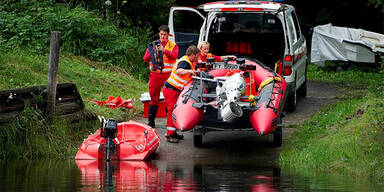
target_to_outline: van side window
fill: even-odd
[[[288,28],[288,32],[290,37],[291,42],[292,40],[291,44],[293,44],[297,42],[297,35],[295,27],[293,20],[292,15],[289,15],[287,21]]]
[[[296,14],[294,10],[292,13],[292,16],[294,23],[295,26],[297,39],[300,39],[301,35],[300,27],[298,19]]]

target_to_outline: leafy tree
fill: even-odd
[[[309,33],[309,29],[317,25],[329,23],[339,26],[347,27],[360,28],[381,33],[384,33],[384,23],[382,22],[384,19],[383,4],[383,0],[366,0],[358,1],[340,0],[336,1],[332,0],[311,1],[303,0],[286,0],[286,3],[290,4],[295,6],[301,21],[307,33]]]
[[[0,47],[9,49],[18,48],[28,49],[30,51],[47,52],[49,47],[49,36],[51,31],[61,31],[63,41],[62,50],[68,53],[85,56],[98,61],[103,61],[107,64],[118,65],[138,76],[146,76],[146,71],[142,63],[142,57],[146,47],[146,43],[150,41],[149,36],[151,32],[147,29],[143,29],[136,27],[132,27],[125,29],[119,29],[108,19],[102,19],[100,15],[96,13],[88,11],[81,7],[71,8],[65,4],[59,4],[49,1],[41,1],[33,0],[29,1],[15,1],[8,3],[0,4]]]
[[[369,3],[373,5],[377,8],[380,8],[381,7],[383,13],[384,11],[384,2],[381,0],[369,0]]]
[[[103,18],[108,17],[115,20],[115,24],[120,27],[129,27],[134,26],[147,27],[149,26],[156,29],[159,26],[167,23],[169,8],[174,4],[176,0],[98,0],[94,1],[88,0],[56,0],[55,3],[65,3],[74,8],[74,7],[81,6],[89,10],[95,10],[103,14]]]
[[[382,0],[369,0],[369,4],[374,6],[375,7],[379,9],[381,9],[381,17],[382,27],[382,31],[384,34],[384,1]]]

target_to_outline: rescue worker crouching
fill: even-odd
[[[167,107],[167,131],[165,135],[167,139],[167,141],[173,143],[178,143],[179,139],[183,139],[183,136],[176,133],[176,128],[173,122],[172,117],[173,110],[179,96],[182,90],[187,83],[192,80],[192,76],[199,72],[199,69],[195,70],[195,65],[198,60],[198,55],[200,51],[196,46],[192,45],[187,48],[186,55],[179,59],[172,69],[171,75],[165,83],[164,85],[163,92],[165,100]]]
[[[167,25],[163,25],[159,27],[159,39],[155,44],[155,41],[149,44],[143,59],[145,63],[149,63],[150,75],[148,84],[149,88],[149,92],[151,99],[149,104],[148,119],[148,125],[155,128],[155,120],[158,108],[158,106],[161,89],[171,73],[173,65],[175,64],[178,56],[179,49],[175,42],[168,40],[169,33],[169,29]],[[161,44],[156,44],[159,40]]]
[[[198,47],[200,50],[201,51],[198,56],[198,61],[199,63],[204,62],[206,62],[207,58],[209,58],[213,57],[215,59],[215,63],[216,62],[224,61],[224,59],[236,59],[236,57],[235,55],[217,56],[209,52],[210,48],[210,43],[206,41],[201,41],[203,42],[200,42]]]

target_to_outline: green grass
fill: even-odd
[[[121,68],[109,65],[105,63],[91,61],[83,57],[63,55],[59,58],[58,83],[67,82],[71,82],[76,84],[85,104],[87,109],[97,114],[106,117],[116,118],[122,120],[126,120],[134,115],[142,112],[142,105],[139,100],[140,95],[148,89],[146,83],[143,79],[137,79]],[[0,90],[12,89],[21,87],[43,85],[47,85],[48,63],[48,56],[32,55],[25,51],[0,52]],[[86,100],[89,98],[100,100],[106,100],[110,96],[120,96],[125,99],[133,98],[135,110],[130,111],[123,109],[108,109],[98,106]],[[143,63],[143,68],[147,67]]]
[[[47,122],[42,114],[39,110],[29,107],[24,110],[23,114],[11,122],[0,124],[0,147],[7,150],[0,150],[0,159],[9,158],[25,159],[46,157],[55,158],[66,158],[74,156],[83,139],[90,133],[95,131],[98,127],[98,122],[94,120],[88,121],[90,116],[101,115],[107,118],[114,118],[120,121],[125,121],[138,116],[143,110],[139,98],[142,93],[147,91],[147,85],[143,80],[135,79],[128,73],[118,67],[108,65],[104,63],[91,61],[83,57],[61,55],[59,63],[58,78],[58,82],[71,82],[76,84],[79,91],[85,104],[86,110],[75,125],[68,120],[57,117],[54,118],[52,125]],[[42,56],[38,55],[30,54],[26,51],[17,50],[10,52],[0,52],[0,90],[12,89],[29,86],[47,85],[48,58],[47,54]],[[101,107],[85,99],[90,98],[100,100],[106,100],[110,96],[120,96],[126,99],[133,98],[135,110],[121,109],[112,109],[105,107]]]
[[[33,159],[45,157],[63,159],[69,157],[74,156],[83,139],[91,132],[95,131],[97,128],[99,123],[95,120],[79,119],[76,124],[70,122],[70,120],[64,119],[57,117],[53,119],[52,123],[48,123],[45,118],[39,110],[28,106],[16,119],[8,123],[0,124],[0,145],[4,150],[0,150],[0,159],[7,159],[11,158],[20,159]],[[84,115],[88,115],[85,112]]]
[[[356,64],[352,66],[347,70],[337,71],[330,68],[324,67],[320,67],[309,63],[308,70],[308,78],[314,80],[319,80],[337,82],[343,82],[350,85],[359,85],[369,83],[383,78],[383,72],[376,68],[372,68],[361,66],[360,67]]]
[[[283,146],[279,161],[282,167],[293,168],[300,170],[311,170],[323,172],[345,174],[357,177],[363,176],[376,178],[380,180],[384,180],[384,91],[384,74],[381,72],[365,72],[355,68],[347,71],[337,72],[327,70],[314,66],[310,66],[308,73],[309,79],[316,80],[334,82],[340,85],[341,88],[349,92],[337,102],[328,106],[317,113],[307,121],[297,126],[298,130],[294,132],[291,138]]]

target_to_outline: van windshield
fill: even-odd
[[[247,13],[241,14],[235,13],[225,13],[218,15],[212,26],[213,28],[212,33],[229,32],[234,33],[238,32],[259,33],[269,33],[271,32],[278,33],[282,31],[281,24],[280,20],[275,16],[271,14],[257,14],[251,13],[245,14]]]
[[[278,17],[269,13],[218,13],[214,19],[209,31],[208,40],[211,44],[212,53],[219,55],[234,54],[240,56],[248,56],[259,60],[267,65],[272,65],[279,59],[282,57],[284,49],[284,33],[282,23]]]

